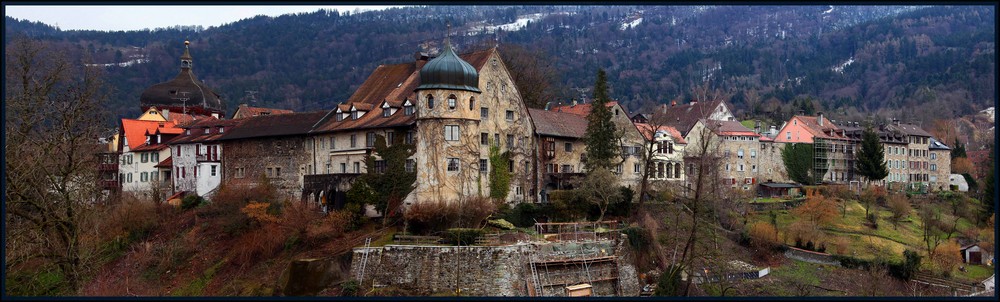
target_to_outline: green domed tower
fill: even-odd
[[[446,37],[443,49],[439,56],[426,63],[419,72],[420,84],[415,90],[417,97],[416,107],[417,147],[417,186],[414,192],[417,202],[434,201],[444,201],[453,202],[468,196],[479,195],[479,163],[480,153],[479,140],[480,106],[478,102],[481,92],[479,88],[479,75],[475,68],[456,54]]]

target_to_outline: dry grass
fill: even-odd
[[[430,234],[455,227],[466,228],[480,228],[485,220],[497,210],[497,205],[493,200],[483,197],[466,198],[456,202],[435,201],[418,203],[409,207],[403,215],[409,227],[409,231],[419,234]]]

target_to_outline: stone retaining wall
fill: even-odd
[[[791,259],[813,263],[829,265],[840,266],[840,262],[838,260],[834,259],[832,255],[824,253],[815,252],[804,250],[792,247],[787,247],[787,250],[784,254],[786,257]]]

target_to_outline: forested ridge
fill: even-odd
[[[248,100],[246,91],[257,91],[256,106],[307,110],[326,109],[348,98],[377,65],[410,62],[415,51],[437,52],[450,22],[452,42],[459,51],[498,45],[501,52],[515,45],[539,56],[553,71],[553,101],[567,101],[589,95],[594,73],[599,67],[607,70],[610,95],[633,110],[694,98],[691,87],[703,85],[723,91],[740,113],[753,113],[775,120],[785,119],[808,102],[810,111],[823,110],[838,118],[855,118],[874,111],[887,116],[904,116],[916,122],[960,116],[992,106],[995,89],[995,8],[986,6],[607,6],[426,6],[357,13],[322,11],[274,17],[260,16],[210,28],[184,26],[138,31],[64,31],[45,24],[5,18],[6,40],[18,33],[54,42],[95,63],[108,64],[108,77],[115,90],[107,107],[119,116],[136,116],[139,94],[150,85],[175,77],[184,40],[191,40],[195,74],[225,98],[229,112]],[[747,101],[743,92],[754,90],[760,99]]]

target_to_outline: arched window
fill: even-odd
[[[447,102],[449,110],[453,110],[456,108],[457,104],[457,99],[455,95],[449,95]]]
[[[470,97],[469,102],[469,110],[471,111],[475,109],[475,99],[474,97]]]
[[[674,178],[680,178],[681,168],[679,163],[677,164],[675,164],[674,169],[675,167],[674,174]]]
[[[433,109],[434,105],[434,100],[433,96],[429,94],[428,96],[427,94],[427,103],[428,109]]]

